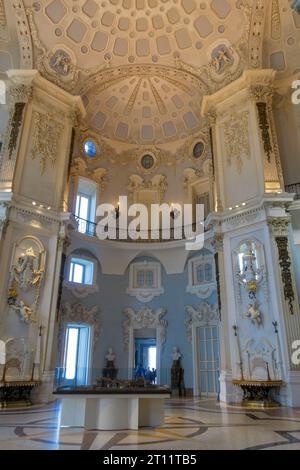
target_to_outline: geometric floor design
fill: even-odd
[[[294,449],[300,450],[300,409],[282,408],[263,411],[244,410],[240,408],[226,407],[222,406],[213,399],[174,399],[166,401],[164,425],[157,428],[144,428],[137,431],[91,431],[85,432],[82,428],[70,427],[59,429],[60,409],[60,403],[55,403],[43,406],[35,406],[25,409],[0,411],[0,450],[53,450],[59,449],[64,450],[86,450],[149,449],[154,450],[161,449],[168,450],[261,449],[283,450]]]

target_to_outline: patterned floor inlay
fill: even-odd
[[[174,399],[166,402],[165,424],[158,428],[144,428],[137,431],[85,431],[81,428],[60,428],[60,404],[55,404],[15,410],[0,411],[0,450],[8,449],[15,450],[19,449],[54,450],[58,449],[67,450],[92,450],[143,449],[188,450],[223,449],[249,449],[253,450],[268,449],[276,450],[291,449],[300,449],[300,409],[283,408],[263,411],[247,411],[240,408],[225,407],[213,400],[185,399]]]

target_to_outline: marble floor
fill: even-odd
[[[274,450],[293,449],[300,449],[300,409],[283,408],[263,411],[255,411],[232,407],[222,407],[214,400],[184,399],[173,399],[166,402],[166,413],[164,426],[156,428],[145,428],[138,431],[91,431],[85,432],[80,428],[59,428],[60,404],[56,403],[45,406],[35,406],[26,409],[0,410],[0,449],[21,450],[31,449],[44,450],[58,449],[67,450],[122,450],[129,449],[133,450],[142,449],[188,450],[234,449],[270,449]]]

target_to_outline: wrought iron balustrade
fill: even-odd
[[[285,187],[285,191],[289,193],[294,193],[296,194],[295,199],[298,200],[300,199],[300,183],[293,183],[295,184],[286,185]]]
[[[196,223],[180,227],[170,227],[170,230],[166,229],[151,230],[145,231],[141,230],[132,232],[133,233],[139,232],[140,236],[136,239],[130,236],[130,230],[126,229],[122,229],[117,226],[116,229],[112,228],[105,229],[109,234],[108,239],[113,240],[127,242],[153,243],[158,242],[165,242],[183,239],[193,238],[196,231]],[[77,231],[87,236],[96,237],[97,235],[96,231],[97,223],[83,219],[73,214],[74,217],[77,223]],[[201,233],[201,229],[198,229],[197,234]]]

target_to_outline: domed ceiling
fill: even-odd
[[[172,143],[197,134],[203,127],[200,110],[203,95],[213,92],[238,77],[244,68],[248,67],[252,56],[252,66],[259,66],[260,45],[264,32],[265,17],[270,17],[278,31],[278,17],[287,11],[290,17],[289,1],[277,0],[268,2],[268,7],[260,0],[22,0],[25,6],[34,48],[34,64],[44,76],[72,93],[81,95],[87,110],[86,127],[92,128],[99,136],[116,141],[132,144],[145,145]],[[278,36],[277,32],[273,63],[282,62],[283,58],[277,51]]]
[[[183,139],[201,130],[203,125],[200,114],[202,96],[209,92],[209,84],[201,67],[211,67],[220,81],[230,65],[237,69],[238,56],[231,48],[241,40],[247,25],[247,17],[238,0],[36,0],[25,0],[35,49],[35,60],[37,68],[72,92],[81,94],[87,110],[87,123],[100,135],[110,139],[136,144],[161,144]]]

